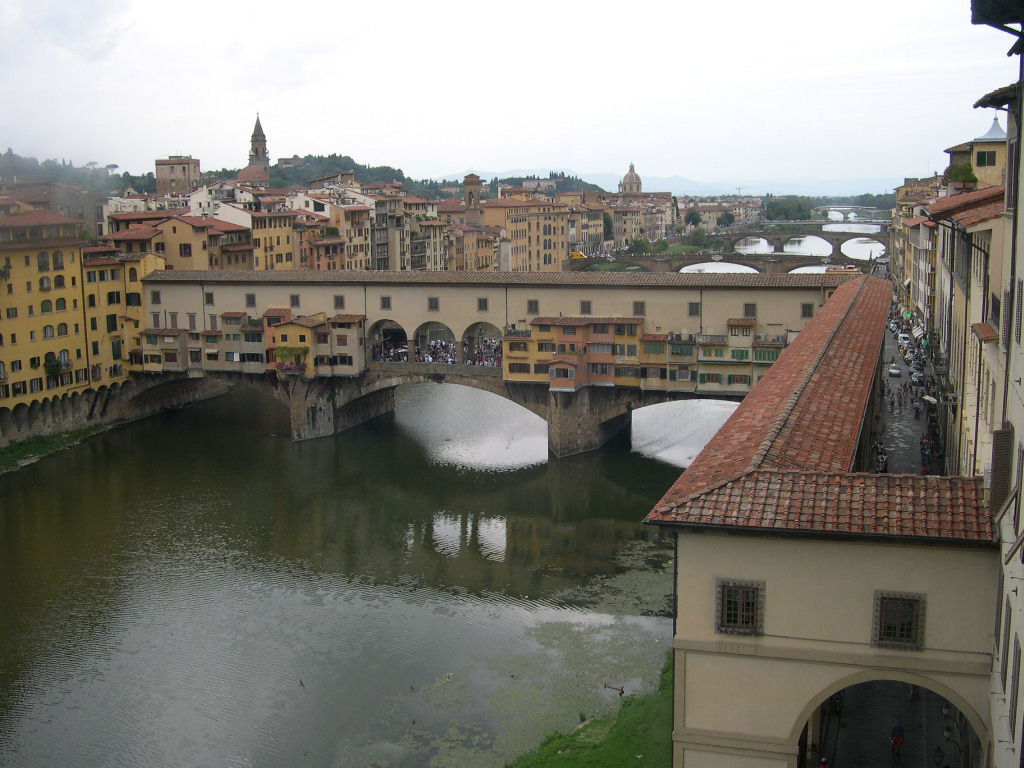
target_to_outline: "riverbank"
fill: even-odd
[[[38,437],[12,444],[4,448],[0,448],[0,474],[11,472],[34,463],[41,458],[78,445],[86,438],[109,428],[105,426],[93,426],[76,430]]]
[[[625,699],[617,716],[587,721],[570,734],[554,734],[548,737],[538,749],[510,764],[507,768],[619,768],[625,765],[648,766],[667,766],[671,764],[672,743],[673,679],[671,654],[660,674],[658,688],[649,694]]]

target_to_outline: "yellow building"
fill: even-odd
[[[486,226],[504,228],[510,241],[511,271],[546,272],[561,271],[569,255],[567,236],[569,212],[568,206],[536,198],[517,197],[497,198],[482,201],[482,221]]]
[[[46,211],[30,210],[9,198],[0,198],[0,355],[0,406],[10,408],[83,390],[89,385],[89,351],[81,321],[82,242],[80,236],[82,221]]]
[[[267,270],[289,270],[299,268],[299,263],[296,254],[297,245],[295,231],[296,211],[270,211],[266,212],[247,209],[233,203],[221,202],[217,208],[214,218],[245,227],[252,231],[253,267],[256,271]]]

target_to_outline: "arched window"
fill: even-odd
[[[54,279],[54,287],[59,289],[65,287],[65,278],[61,275],[56,275]]]
[[[57,358],[55,353],[51,351],[46,353],[44,357],[44,363],[55,363]]]
[[[51,289],[52,285],[50,278],[46,276],[39,278],[39,289],[42,291],[48,291]]]
[[[0,379],[5,379],[6,377],[6,372],[5,363],[2,361],[0,361]]]
[[[66,368],[70,367],[70,352],[66,349],[62,349],[60,352],[59,357],[62,367]]]
[[[45,252],[39,252],[37,256],[37,263],[39,271],[49,271],[50,267],[50,260],[49,255]]]
[[[55,334],[54,333],[54,327],[50,325],[46,325],[43,329],[43,338],[53,338]]]
[[[65,323],[60,323],[57,327],[57,336],[68,336],[68,325]]]
[[[52,268],[55,270],[60,270],[64,268],[64,261],[63,254],[60,250],[55,250],[52,255]]]
[[[66,311],[67,305],[66,299],[60,298],[55,301],[55,311]]]
[[[133,282],[138,281],[138,274],[136,268],[133,267],[129,269],[129,280]]]
[[[40,305],[40,313],[49,313],[53,311],[53,305],[52,301],[48,300],[43,300]]]

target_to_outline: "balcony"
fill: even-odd
[[[696,344],[711,345],[726,345],[728,341],[728,336],[724,334],[719,335],[705,334],[698,334],[694,337]]]
[[[275,364],[275,369],[280,373],[291,375],[302,375],[305,371],[305,366],[296,363],[286,362],[279,362]]]

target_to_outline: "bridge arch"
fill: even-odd
[[[464,331],[461,338],[461,361],[467,365],[482,365],[496,367],[502,367],[502,332],[497,326],[485,321],[479,321],[469,325]]]
[[[410,346],[410,353],[415,353],[415,360],[429,362],[442,358],[448,365],[454,365],[458,360],[458,353],[455,334],[448,325],[439,321],[427,321],[418,326],[413,335],[413,342]]]
[[[929,690],[951,703],[967,720],[977,737],[984,746],[988,741],[988,728],[985,720],[961,692],[933,677],[897,669],[866,668],[843,675],[819,690],[818,694],[812,697],[801,711],[789,733],[788,742],[796,745],[805,726],[812,716],[823,704],[836,694],[856,685],[870,682],[883,681],[899,682]]]
[[[391,319],[380,319],[366,330],[366,342],[370,360],[383,361],[404,362],[408,360],[409,346],[409,340],[405,328],[399,323]]]
[[[801,250],[800,253],[806,253],[810,255],[818,255],[827,256],[835,254],[837,246],[833,240],[818,234],[795,234],[790,236],[782,242],[784,252],[786,246],[792,244],[798,244],[805,247],[809,245],[812,249]]]
[[[708,260],[705,256],[693,258],[693,263],[687,264],[681,268],[679,272],[707,272],[714,271],[719,272],[732,271],[745,272],[743,271],[764,272],[764,265],[742,258],[733,258],[733,256],[740,256],[739,251],[719,259]],[[723,270],[716,267],[732,264],[747,268],[743,270]]]

